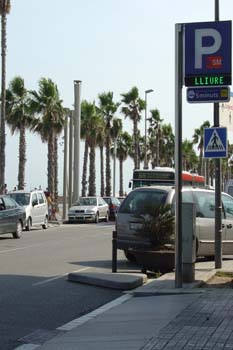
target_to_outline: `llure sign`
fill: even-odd
[[[185,24],[185,86],[201,87],[216,86],[224,86],[231,85],[231,21],[218,21],[214,22],[209,22],[191,23]]]

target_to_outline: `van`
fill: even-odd
[[[130,252],[130,248],[145,247],[149,248],[150,242],[142,239],[138,234],[138,230],[142,225],[142,219],[138,219],[138,214],[146,214],[145,209],[149,202],[155,206],[166,204],[170,204],[175,214],[175,188],[172,186],[151,186],[138,188],[130,192],[120,207],[118,213],[116,220],[117,241],[118,249],[123,249],[128,260],[133,260],[133,256]],[[215,256],[215,191],[190,187],[183,187],[182,192],[182,202],[194,203],[196,207],[196,252],[197,256]],[[222,193],[222,246],[224,255],[233,255],[233,198],[226,193]]]
[[[48,228],[48,206],[46,197],[43,191],[39,190],[28,191],[22,190],[17,191],[12,191],[7,194],[16,201],[19,205],[24,207],[26,212],[26,224],[25,229],[30,232],[31,227],[35,227],[42,226],[43,230]]]

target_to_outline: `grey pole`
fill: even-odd
[[[183,24],[176,24],[175,27],[175,198],[176,208],[175,215],[176,219],[175,234],[176,240],[175,245],[176,249],[175,260],[175,288],[182,288],[182,175],[182,109],[182,96],[183,74]]]
[[[74,112],[72,111],[70,112],[69,125],[69,189],[68,204],[70,208],[72,204],[73,180],[73,126]]]
[[[80,189],[80,131],[81,109],[80,99],[81,89],[81,81],[79,80],[75,80],[74,83],[74,97],[75,95],[74,102],[74,154],[74,167],[73,188],[73,201],[74,203],[77,199],[78,200],[80,192],[79,187]]]
[[[222,219],[221,215],[222,211],[221,192],[221,159],[219,159],[221,158],[215,159],[215,267],[216,269],[221,268],[222,268]],[[219,127],[219,103],[214,103],[214,125],[215,127]],[[219,0],[215,0],[215,21],[219,21]]]
[[[153,89],[149,89],[145,91],[145,128],[144,145],[145,150],[144,161],[144,169],[148,169],[148,165],[147,152],[147,94],[150,93],[154,91]]]
[[[67,196],[67,157],[68,135],[68,118],[69,118],[68,114],[69,112],[67,111],[66,119],[65,123],[64,132],[64,153],[63,172],[63,220],[66,220],[66,214]]]

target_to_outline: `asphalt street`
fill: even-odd
[[[31,337],[35,332],[48,331],[54,331],[57,327],[91,311],[121,295],[121,291],[85,285],[79,285],[67,281],[67,274],[76,271],[85,271],[98,269],[107,270],[111,265],[111,236],[114,225],[110,224],[99,223],[98,225],[92,224],[67,225],[53,226],[47,230],[35,229],[29,232],[23,232],[23,237],[17,240],[12,239],[11,235],[0,236],[0,264],[1,268],[0,281],[0,331],[1,335],[0,350],[10,350],[19,346],[25,337]]]

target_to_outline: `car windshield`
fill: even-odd
[[[96,206],[97,204],[97,198],[87,198],[83,197],[81,198],[80,198],[78,202],[75,203],[75,205],[79,205],[83,206],[81,205],[88,206]]]
[[[119,211],[121,213],[135,214],[138,213],[145,213],[146,208],[148,208],[148,205],[152,205],[156,207],[156,206],[164,204],[168,193],[165,191],[158,190],[154,191],[152,190],[150,191],[147,190],[143,191],[134,191],[129,194],[121,205]]]
[[[10,196],[12,198],[21,206],[24,206],[29,205],[30,201],[30,193],[11,193]]]

